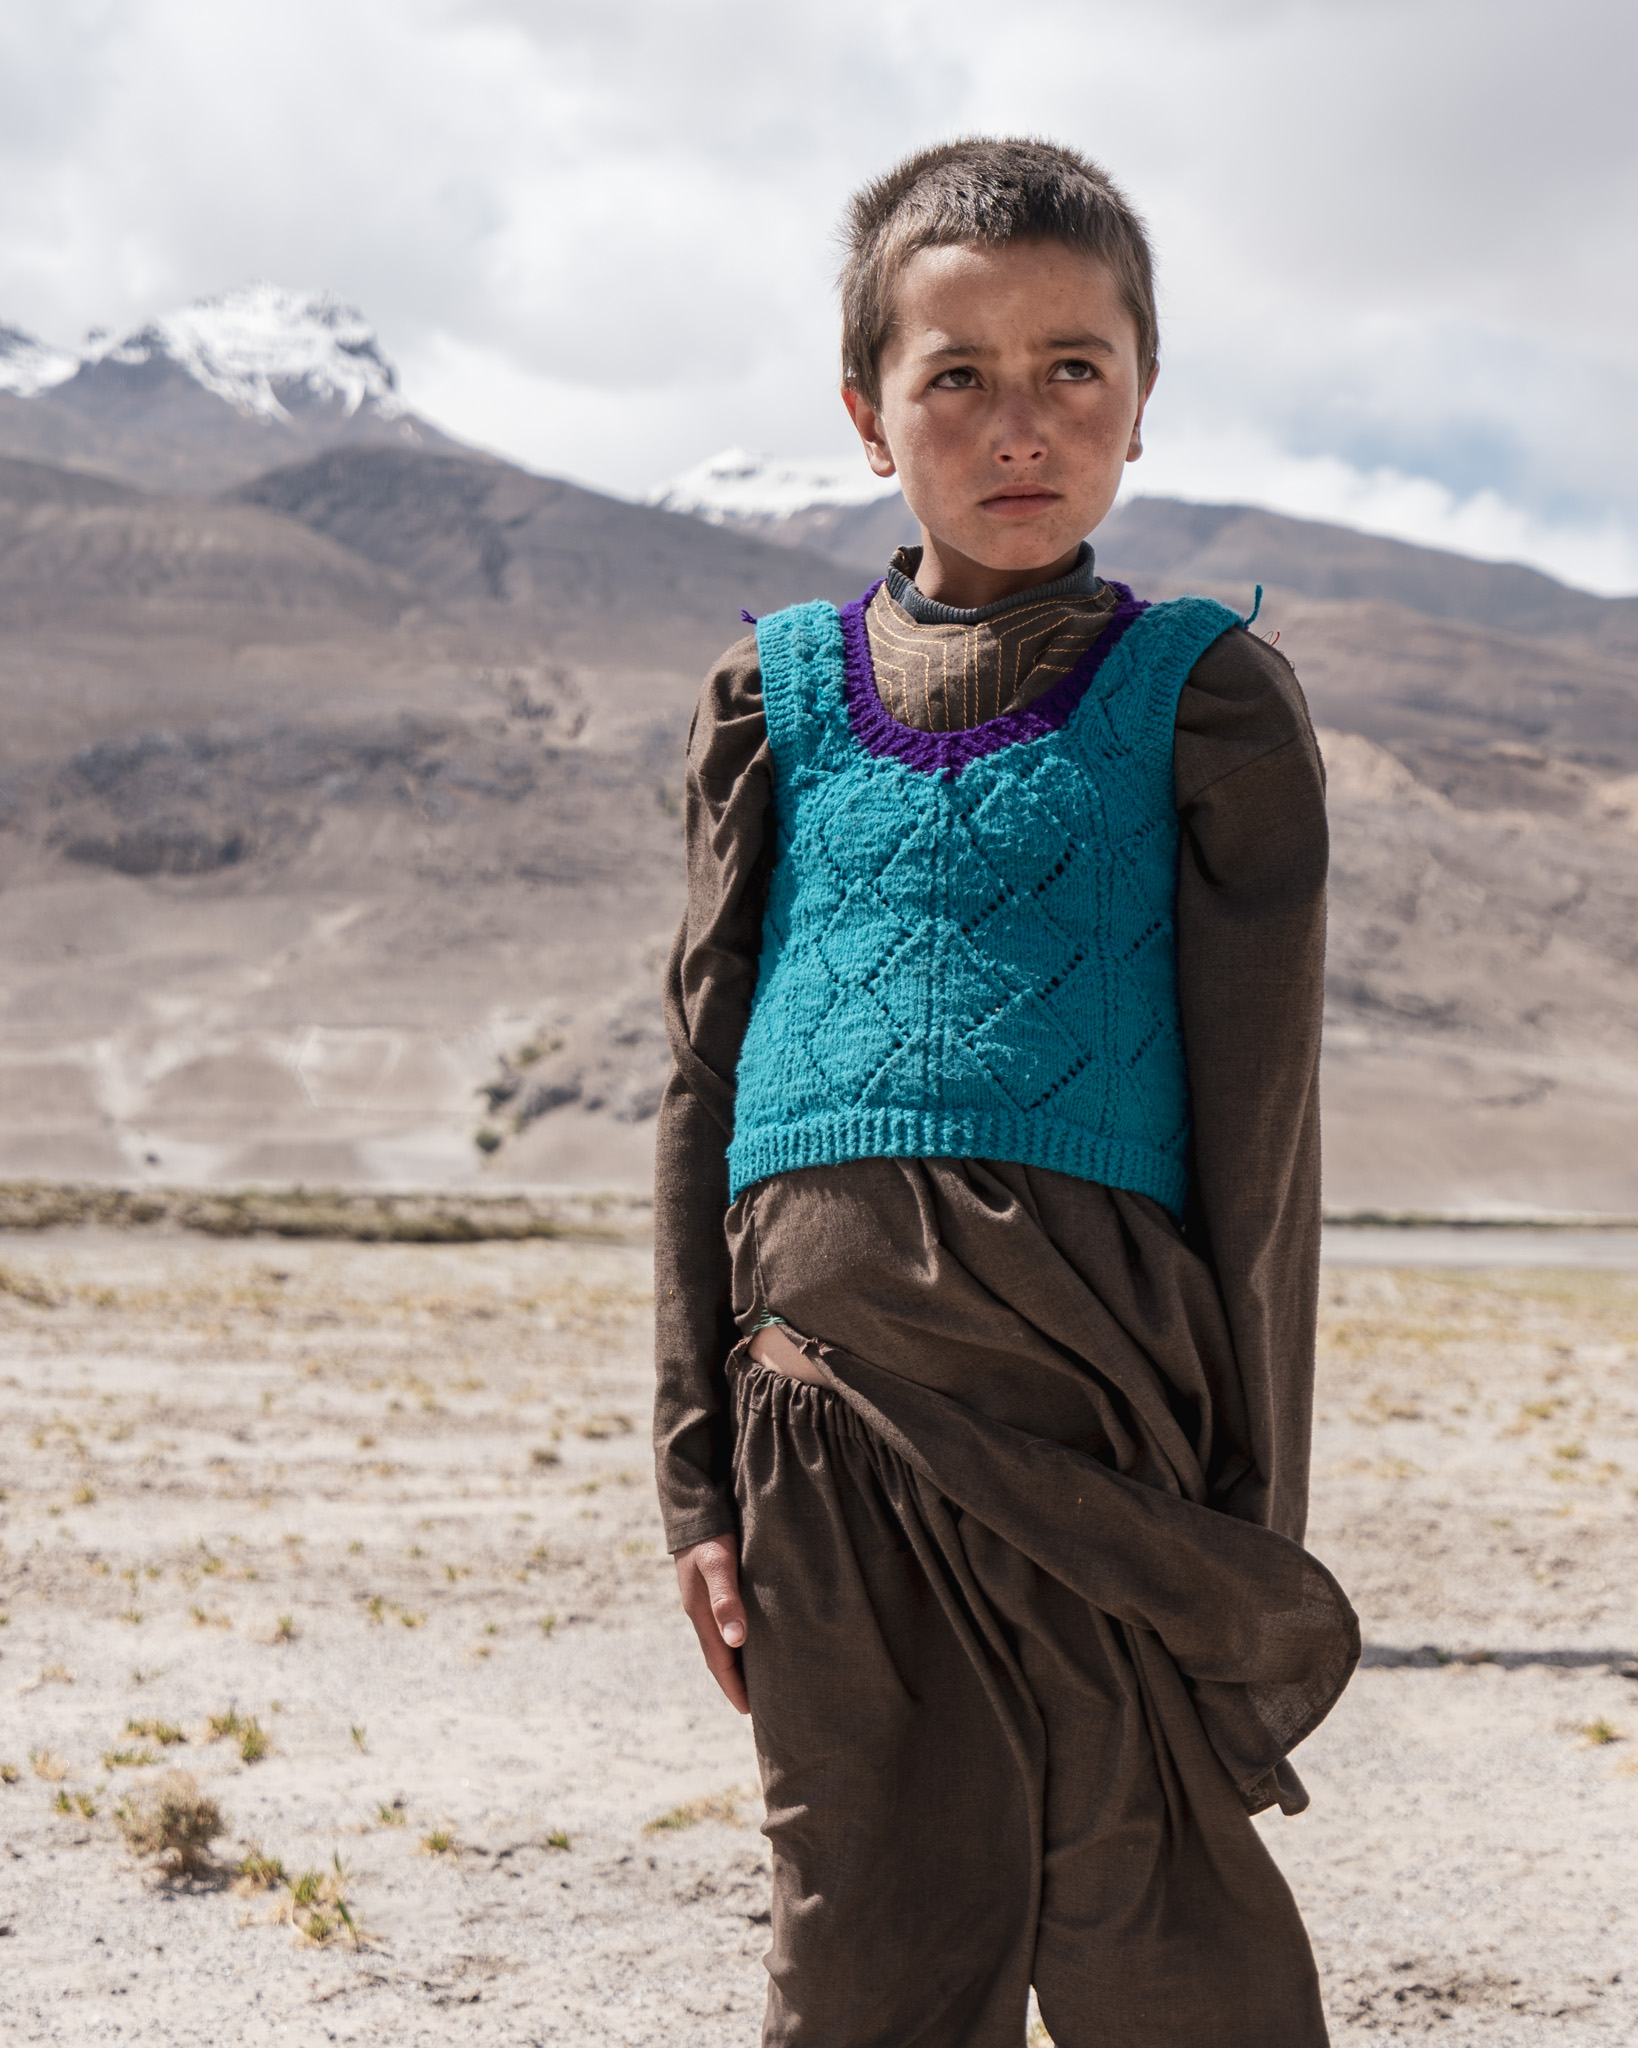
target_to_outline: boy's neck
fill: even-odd
[[[919,574],[922,552],[919,546],[902,547],[894,553],[885,578],[889,593],[917,625],[977,626],[1011,614],[1020,607],[1038,606],[1042,600],[1060,599],[1072,606],[1096,600],[1103,587],[1097,577],[1095,559],[1090,542],[1083,542],[1066,573],[1045,584],[1035,584],[984,606],[959,608],[928,597],[921,586]]]
[[[915,575],[916,587],[929,599],[957,610],[976,610],[1057,580],[1073,569],[1080,555],[1080,543],[1049,563],[1014,569],[993,568],[943,544],[923,526],[921,560]]]

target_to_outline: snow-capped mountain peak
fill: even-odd
[[[0,323],[0,392],[27,398],[66,380],[79,368],[79,359],[71,353],[52,348],[19,329]]]
[[[899,487],[895,479],[875,477],[861,455],[847,460],[782,459],[736,447],[719,452],[670,482],[656,486],[647,494],[646,503],[661,509],[689,514],[716,525],[777,519],[821,508],[858,508],[895,495]]]
[[[202,299],[116,340],[101,335],[91,339],[82,361],[137,365],[165,357],[244,415],[280,422],[290,417],[286,400],[299,392],[318,402],[339,400],[347,416],[366,405],[383,418],[403,413],[395,371],[383,355],[377,335],[359,311],[328,293],[297,291],[260,281],[218,296]]]

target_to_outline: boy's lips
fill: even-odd
[[[1004,517],[1022,517],[1059,503],[1060,493],[1041,487],[1025,487],[1001,492],[980,501],[983,510]]]

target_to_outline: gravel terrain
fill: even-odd
[[[699,1669],[660,1547],[646,1442],[649,1287],[645,1248],[565,1242],[424,1246],[216,1239],[85,1229],[0,1238],[0,1765],[0,2031],[8,2042],[218,2048],[254,2042],[752,2044],[757,2033],[768,1888],[749,1737]],[[1638,2026],[1638,1462],[1638,1274],[1545,1267],[1474,1271],[1334,1265],[1327,1270],[1312,1542],[1356,1597],[1370,1649],[1345,1701],[1297,1758],[1315,1802],[1301,1819],[1262,1822],[1310,1918],[1337,2038],[1630,2048]],[[115,1809],[179,1764],[223,1809],[216,1868],[168,1882],[122,1841]],[[282,1863],[289,1883],[249,1892],[232,1868],[253,1849]]]

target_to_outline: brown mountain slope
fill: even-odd
[[[1536,638],[1445,621],[1385,600],[1325,602],[1276,588],[1268,592],[1255,631],[1281,634],[1280,647],[1296,664],[1316,720],[1335,728],[1360,733],[1393,751],[1423,774],[1459,773],[1458,762],[1499,745],[1533,747],[1611,774],[1638,769],[1638,661],[1611,651],[1599,641]],[[1187,585],[1242,609],[1249,599],[1245,587],[1190,578]],[[1157,578],[1146,587],[1154,598],[1172,594],[1166,582]]]
[[[0,503],[18,513],[45,507],[79,507],[136,504],[149,495],[140,488],[107,475],[63,468],[56,465],[0,455]]]
[[[812,597],[850,598],[855,579],[828,557],[630,503],[502,464],[395,449],[337,449],[304,464],[271,472],[234,491],[232,502],[274,510],[406,577],[418,590],[443,603],[516,607],[574,627],[581,645],[617,640],[625,652],[650,651],[700,667],[743,631],[741,608],[759,612]]]
[[[225,1178],[642,1180],[665,1057],[656,990],[682,887],[678,798],[682,736],[705,660],[741,630],[736,611],[849,590],[851,574],[789,550],[494,465],[359,449],[333,452],[222,504],[162,498],[22,464],[0,465],[0,1143],[0,1172]],[[1279,631],[1327,731],[1335,857],[1326,1072],[1328,1198],[1340,1206],[1638,1208],[1637,694],[1631,669],[1596,644],[1479,629],[1377,600],[1323,601],[1273,589],[1259,630]]]
[[[1163,499],[1134,498],[1119,506],[1097,535],[1100,568],[1140,586],[1154,580],[1250,586],[1258,582],[1298,595],[1335,602],[1386,601],[1447,621],[1528,636],[1566,635],[1599,643],[1616,652],[1638,653],[1638,598],[1607,599],[1578,591],[1524,565],[1483,562],[1315,521],[1300,520],[1249,507],[1198,505]]]
[[[0,790],[0,938],[9,966],[0,1007],[0,1171],[130,1172],[189,1177],[641,1180],[666,1055],[656,1013],[658,974],[680,899],[677,725],[634,716],[602,747],[586,738],[584,700],[537,684],[438,714],[192,730],[99,744],[7,778]],[[1343,1207],[1638,1209],[1638,777],[1609,778],[1516,750],[1496,757],[1496,782],[1528,783],[1528,805],[1503,786],[1453,801],[1361,736],[1326,732],[1334,844],[1325,1082],[1327,1198]],[[502,1141],[488,1157],[473,1142],[486,1128]]]
[[[78,472],[0,458],[0,694],[10,713],[0,732],[0,761],[22,762],[93,739],[244,717],[325,721],[492,705],[514,687],[545,702],[582,674],[580,717],[603,735],[634,720],[685,718],[705,664],[746,630],[739,616],[814,595],[848,595],[848,577],[830,562],[486,462],[392,451],[345,451],[270,477],[243,502],[162,497]],[[288,502],[307,518],[272,509]]]
[[[1347,1207],[1638,1211],[1638,775],[1603,779],[1529,749],[1502,752],[1482,805],[1472,783],[1454,800],[1415,778],[1398,760],[1355,734],[1323,733],[1333,835],[1324,1090],[1329,1198]]]
[[[168,623],[196,631],[233,636],[225,614],[233,614],[241,636],[253,615],[264,614],[261,630],[302,628],[316,616],[339,616],[368,628],[390,626],[414,601],[414,592],[402,579],[297,524],[249,507],[157,498],[111,480],[0,458],[0,630],[14,633],[68,622],[79,630],[131,631]]]

